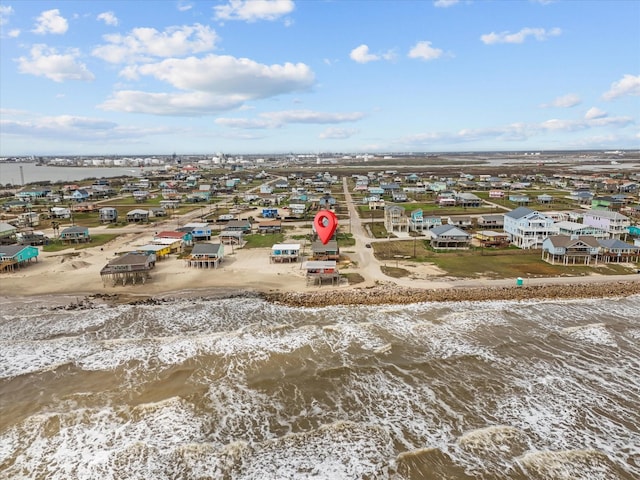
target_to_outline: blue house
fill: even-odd
[[[262,217],[265,218],[277,218],[278,216],[278,210],[275,208],[266,208],[262,209]]]
[[[71,196],[72,199],[78,202],[86,201],[89,197],[89,194],[87,190],[81,189],[77,189],[79,190],[75,190]]]
[[[0,271],[13,270],[24,266],[34,260],[34,258],[37,263],[37,259],[39,252],[37,247],[29,245],[0,245]]]
[[[76,243],[90,242],[91,240],[88,227],[78,226],[72,226],[64,229],[60,233],[60,238],[63,242]]]

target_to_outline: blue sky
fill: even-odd
[[[326,152],[365,153],[387,152],[516,151],[640,148],[640,1],[514,0],[359,1],[351,0],[97,1],[36,1],[0,0],[0,155],[89,155]]]

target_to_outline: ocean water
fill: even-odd
[[[0,479],[328,479],[640,479],[640,296],[626,298],[561,301],[427,303],[398,306],[329,307],[310,309],[290,308],[251,297],[220,299],[179,299],[156,305],[106,305],[68,310],[51,307],[65,298],[43,298],[34,302],[0,298]]]

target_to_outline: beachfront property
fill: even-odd
[[[281,220],[273,220],[271,221],[262,222],[258,224],[258,233],[280,233],[282,230],[282,224]]]
[[[186,224],[178,230],[191,233],[192,237],[194,241],[203,240],[211,240],[211,227],[205,222],[192,222]]]
[[[153,243],[151,244],[147,244],[140,246],[136,247],[136,252],[143,253],[147,255],[155,255],[157,261],[162,260],[167,257],[171,254],[171,245],[165,245],[161,243]]]
[[[100,274],[104,285],[110,280],[113,286],[121,282],[123,286],[130,282],[134,285],[137,283],[145,283],[150,276],[150,272],[155,266],[156,259],[155,255],[134,252],[130,252],[109,261],[106,266],[102,268]]]
[[[502,229],[504,225],[504,214],[486,214],[484,215],[479,215],[476,220],[477,222],[477,226],[481,228],[488,228],[495,229],[499,228]]]
[[[583,215],[583,224],[603,229],[608,233],[610,237],[619,239],[622,235],[628,233],[628,230],[631,225],[630,219],[621,213],[607,210],[586,210]]]
[[[244,242],[243,235],[243,231],[230,231],[224,230],[220,232],[218,237],[220,242],[225,245],[242,245]]]
[[[37,259],[39,252],[37,247],[29,245],[0,245],[0,272],[13,271],[18,268],[24,267],[33,261],[37,261]]]
[[[91,240],[88,227],[78,226],[72,226],[64,229],[60,232],[59,239],[64,243],[83,243],[90,242]]]
[[[8,223],[0,222],[0,244],[9,244],[14,242],[17,229],[16,227]]]
[[[473,219],[469,216],[463,216],[457,215],[459,216],[451,216],[447,217],[447,224],[456,226],[462,229],[468,229],[472,228],[473,224]]]
[[[312,242],[311,248],[312,250],[312,258],[315,260],[339,260],[340,254],[339,247],[336,240],[330,240],[325,244],[318,240]]]
[[[503,215],[504,217],[504,231],[509,235],[509,239],[511,243],[523,249],[542,248],[542,243],[548,236],[559,234],[559,229],[554,223],[553,219],[537,211],[532,210],[526,207],[519,207]]]
[[[251,233],[252,225],[250,221],[246,220],[230,220],[227,224],[224,229],[226,231],[240,231],[244,233]]]
[[[329,280],[332,285],[338,284],[340,279],[338,268],[335,260],[327,260],[325,261],[308,261],[303,264],[303,268],[306,273],[307,285],[309,283],[322,285],[325,280]]]
[[[482,247],[503,247],[508,246],[509,242],[508,235],[503,232],[498,232],[491,230],[482,230],[477,232],[472,236],[479,242]]]
[[[559,230],[559,235],[580,236],[592,236],[598,239],[604,239],[609,238],[609,234],[605,229],[577,222],[569,221],[560,221],[555,223],[556,226]]]
[[[114,207],[104,207],[99,209],[99,219],[101,223],[113,223],[117,222],[118,216],[118,210]]]
[[[409,220],[406,216],[404,207],[393,205],[384,207],[384,225],[388,233],[399,232],[409,232]]]
[[[270,260],[271,263],[293,262],[297,262],[300,258],[301,244],[282,244],[274,244],[271,249]]]
[[[188,267],[205,268],[218,268],[224,257],[224,245],[220,243],[206,243],[197,243],[194,245],[190,256],[185,259],[185,262]]]
[[[453,225],[442,225],[433,228],[428,231],[428,235],[431,239],[430,243],[432,248],[437,249],[468,249],[471,242],[471,235]]]
[[[601,248],[599,255],[599,258],[606,263],[627,263],[640,261],[640,247],[633,244],[627,243],[615,238],[608,238],[610,239],[598,240]]]
[[[190,232],[168,231],[155,232],[152,243],[165,244],[171,245],[172,254],[173,253],[181,252],[185,246],[191,246],[193,242],[192,236]]]
[[[588,265],[592,263],[597,263],[600,250],[600,245],[596,237],[589,235],[553,235],[548,237],[543,241],[542,248],[542,259],[547,262],[552,264],[575,265],[575,264]]]
[[[135,210],[128,211],[126,215],[127,222],[132,223],[149,223],[150,213],[148,210],[140,209],[133,209]]]

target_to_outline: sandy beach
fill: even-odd
[[[25,297],[46,295],[107,296],[125,301],[133,301],[150,298],[167,298],[179,295],[218,296],[250,293],[263,295],[267,299],[298,306],[316,306],[328,304],[366,304],[411,303],[420,301],[549,298],[573,298],[623,296],[640,293],[640,278],[634,275],[540,278],[526,279],[524,286],[516,286],[513,279],[492,280],[486,279],[457,279],[444,276],[437,268],[425,265],[413,269],[411,278],[391,278],[382,274],[377,261],[370,251],[367,263],[362,261],[362,252],[347,253],[347,257],[356,257],[356,263],[342,272],[361,273],[365,280],[352,286],[346,282],[336,287],[307,285],[302,263],[269,263],[269,249],[242,249],[226,247],[224,260],[219,269],[190,268],[174,256],[158,262],[146,284],[113,285],[102,281],[100,271],[108,261],[117,255],[149,242],[153,232],[138,231],[121,235],[103,246],[76,250],[72,248],[57,252],[41,252],[37,262],[0,277],[1,295],[9,297]]]

